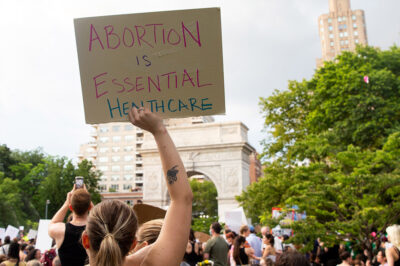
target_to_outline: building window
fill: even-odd
[[[141,187],[139,188],[143,187],[143,183],[135,183],[136,188],[137,187]]]
[[[359,42],[358,38],[357,40],[356,38],[355,43],[358,44]]]
[[[127,181],[131,181],[133,179],[133,175],[126,174],[125,176],[124,174],[124,180]]]
[[[320,25],[323,25],[323,20],[321,18],[320,23]]]
[[[347,40],[345,40],[345,44],[348,45],[349,43],[349,41]]]
[[[120,142],[121,140],[121,136],[113,136],[112,140],[113,138],[113,142]]]
[[[118,181],[120,178],[120,176],[118,175],[112,175],[111,180],[114,181]]]
[[[129,124],[127,125],[125,125],[125,129],[126,131],[130,131],[133,130],[134,126],[133,128],[133,125]]]
[[[133,151],[133,146],[125,146],[124,149],[125,152],[128,152]]]
[[[120,147],[112,147],[112,151],[115,152],[119,152],[120,151]]]
[[[120,190],[119,189],[119,185],[117,184],[111,184],[110,189],[112,189],[116,191]]]
[[[355,23],[353,23],[353,28],[357,28],[357,24]]]
[[[343,19],[341,20],[346,21],[347,18],[345,16],[341,18]]]
[[[134,157],[130,155],[126,156],[124,156],[124,160],[127,162],[132,161]]]
[[[124,184],[123,186],[123,190],[129,190],[129,192],[132,188],[132,185],[128,184]]]
[[[347,24],[343,24],[343,28],[342,26],[343,29],[347,29]]]
[[[342,17],[338,17],[338,22],[341,22],[342,21]]]
[[[356,16],[354,15],[352,15],[352,20],[356,20]]]
[[[108,142],[109,138],[107,137],[101,137],[100,140],[101,143],[105,143]]]
[[[108,148],[104,147],[100,148],[99,151],[100,153],[104,153],[108,152]]]
[[[134,136],[128,135],[129,136],[125,136],[125,141],[128,142],[132,142],[134,140]]]
[[[134,166],[132,165],[125,165],[124,168],[125,171],[133,171],[134,170]]]
[[[120,156],[112,156],[112,160],[113,162],[117,162],[120,161]]]
[[[333,39],[334,38],[334,34],[330,33],[332,34],[329,34],[329,38]]]
[[[107,189],[107,185],[99,185],[98,187],[101,192],[104,191],[108,190]]]
[[[108,166],[101,166],[100,165],[99,170],[105,172],[103,171],[108,171]]]
[[[119,131],[120,127],[121,126],[115,126],[117,125],[113,126],[112,127],[112,131],[117,132]]]
[[[343,32],[340,32],[339,35],[340,38],[344,37],[343,36]]]
[[[99,179],[104,182],[107,181],[107,176],[103,176]]]
[[[340,42],[340,45],[344,45],[344,41],[342,39]]]
[[[354,36],[358,36],[358,31],[354,31]]]
[[[112,170],[113,172],[117,172],[120,171],[120,166],[116,165],[117,166],[112,166]]]
[[[108,127],[102,126],[104,127],[100,127],[100,131],[101,133],[105,133],[109,131]]]
[[[334,46],[334,42],[330,42],[330,46],[334,47],[332,46]]]
[[[346,37],[348,36],[348,32],[347,31],[343,33],[345,38]]]
[[[330,18],[328,18],[328,23],[331,23],[332,21],[332,19]]]
[[[126,200],[125,203],[130,206],[133,206],[133,200]]]
[[[103,162],[101,163],[105,162],[108,162],[108,157],[99,157],[99,162]]]
[[[334,27],[330,26],[328,27],[329,31],[332,31],[334,29],[332,28]]]

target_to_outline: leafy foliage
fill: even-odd
[[[320,237],[328,244],[336,243],[345,237],[349,237],[370,248],[371,232],[383,232],[388,225],[400,221],[400,60],[400,48],[394,47],[385,51],[370,47],[358,47],[355,53],[345,52],[334,61],[325,63],[324,67],[317,70],[311,80],[302,82],[290,81],[287,91],[275,91],[271,97],[259,99],[265,119],[265,129],[270,132],[270,138],[265,140],[263,153],[265,176],[257,183],[253,184],[237,198],[251,218],[272,225],[277,222],[271,219],[271,207],[286,207],[296,205],[308,214],[306,220],[295,222],[290,225],[296,233],[292,240],[297,243],[311,243],[306,249],[312,249],[312,240]],[[369,83],[364,82],[363,76],[369,76]]]
[[[193,194],[193,202],[192,213],[195,218],[201,215],[207,215],[211,217],[217,217],[218,213],[217,190],[213,182],[205,180],[201,182],[194,179],[190,180],[190,184]]]

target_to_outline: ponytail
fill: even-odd
[[[123,262],[123,257],[121,253],[121,250],[116,240],[115,239],[113,234],[109,233],[108,233],[101,242],[99,250],[95,256],[93,265],[112,266],[121,266]]]

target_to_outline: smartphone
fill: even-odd
[[[83,183],[84,179],[82,176],[76,176],[75,179],[75,187],[76,189],[83,188],[84,182]]]

